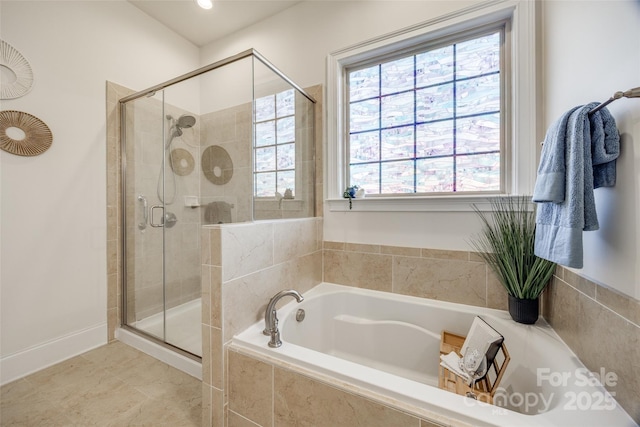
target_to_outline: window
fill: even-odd
[[[540,125],[540,109],[538,103],[541,82],[538,58],[541,49],[537,16],[540,3],[526,0],[506,0],[460,7],[448,13],[430,17],[424,22],[345,47],[330,53],[327,59],[327,98],[326,156],[324,189],[329,211],[351,211],[342,197],[345,187],[352,185],[363,185],[371,196],[354,203],[352,211],[392,212],[397,211],[472,211],[472,203],[486,206],[487,194],[516,195],[531,194],[535,181],[539,143],[545,135]],[[350,128],[351,108],[349,73],[402,60],[455,45],[459,45],[500,32],[500,98],[499,119],[500,139],[499,187],[486,180],[497,165],[488,161],[484,163],[469,161],[461,166],[458,160],[492,152],[489,135],[497,133],[494,128],[497,124],[487,110],[483,120],[477,119],[466,128],[458,126],[460,121],[473,120],[467,113],[458,112],[447,118],[451,127],[455,124],[455,151],[447,159],[451,171],[449,176],[456,176],[455,187],[451,180],[439,187],[420,172],[420,161],[444,162],[446,145],[438,140],[444,135],[442,128],[447,121],[444,117],[419,119],[412,124],[403,122],[367,129],[372,132],[395,126],[399,132],[390,146],[376,145],[362,135],[351,141],[352,133],[365,133],[365,128],[352,132]],[[406,154],[412,147],[406,148],[396,140],[411,139],[399,130],[414,125],[414,139],[423,132],[433,138],[430,145],[416,143],[415,158]],[[482,147],[478,151],[461,153],[460,149],[468,151],[467,134],[475,127],[484,128]],[[410,89],[395,89],[394,96],[412,92],[416,98],[420,90],[459,83],[441,81]],[[373,167],[375,153],[379,160],[378,174],[361,172],[367,162]],[[428,169],[431,173],[445,175],[445,168],[437,165]],[[403,171],[401,161],[416,162],[413,171],[408,165]],[[389,169],[396,169],[384,176],[382,168],[385,163]],[[380,87],[380,99],[393,96],[391,92],[383,94]],[[418,105],[409,114],[417,114],[422,106]],[[484,175],[481,186],[474,181]],[[351,173],[352,163],[357,175]],[[403,120],[402,114],[397,115],[398,120]],[[387,160],[379,156],[389,154]],[[352,150],[352,144],[361,146]],[[380,154],[366,151],[378,150]]]
[[[295,192],[295,98],[294,89],[255,99],[255,117],[254,176],[255,181],[254,192],[256,197],[274,197],[276,192],[283,194],[289,188],[294,196]]]
[[[367,194],[393,195],[405,193],[422,193],[499,192],[503,190],[503,134],[503,121],[501,116],[503,77],[501,54],[504,37],[504,24],[473,35],[465,34],[447,42],[436,45],[432,42],[426,47],[405,55],[384,60],[370,61],[346,69],[348,105],[348,184],[363,187]]]

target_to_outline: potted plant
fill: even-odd
[[[352,185],[352,186],[346,188],[343,193],[343,198],[348,198],[349,200],[349,208],[351,211],[352,207],[352,199],[356,197],[356,194],[360,186],[356,185]]]
[[[472,246],[495,273],[507,292],[509,299],[509,312],[517,323],[532,324],[536,322],[539,314],[539,297],[551,278],[556,268],[556,263],[537,257],[534,253],[535,229],[535,213],[531,205],[529,196],[494,198],[490,200],[492,211],[491,219],[474,204],[473,209],[481,217],[483,227],[480,234],[471,241]]]

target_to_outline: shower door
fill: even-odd
[[[196,117],[186,111],[171,107],[166,101],[170,94],[166,90],[128,102],[124,108],[123,161],[123,196],[125,233],[124,268],[125,273],[124,322],[127,326],[156,340],[197,356],[201,356],[200,218],[198,209],[188,206],[190,198],[198,199],[198,174],[195,159],[199,157],[199,147]]]
[[[313,101],[252,49],[121,99],[123,210],[123,324],[160,342],[198,356],[202,354],[201,228],[234,222],[314,216],[315,203],[315,162]],[[206,301],[205,305],[213,307],[221,301]]]

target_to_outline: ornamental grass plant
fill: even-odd
[[[509,295],[519,299],[537,299],[551,279],[557,264],[534,255],[535,227],[535,212],[528,196],[517,196],[515,197],[498,197],[490,199],[491,213],[483,212],[474,204],[473,209],[481,219],[483,228],[480,233],[471,240],[471,245],[495,273]]]

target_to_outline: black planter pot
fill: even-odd
[[[508,304],[509,312],[514,321],[525,324],[535,324],[539,316],[539,299],[521,299],[508,295]]]

